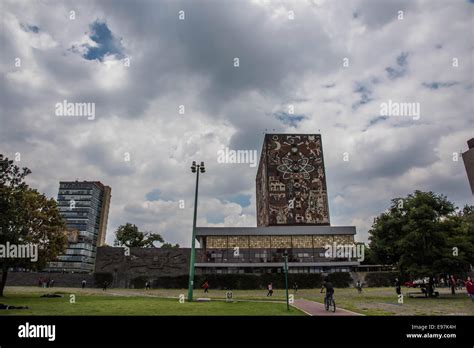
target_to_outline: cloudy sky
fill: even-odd
[[[365,241],[374,217],[388,208],[391,198],[407,195],[417,189],[442,193],[459,206],[473,201],[463,163],[455,154],[467,150],[466,140],[474,136],[474,101],[473,95],[474,1],[459,0],[403,1],[354,0],[246,1],[240,0],[218,1],[33,1],[1,0],[0,57],[0,153],[18,160],[32,170],[27,182],[50,197],[56,197],[60,180],[99,180],[113,189],[107,241],[111,245],[116,226],[130,221],[142,229],[162,234],[166,240],[189,247],[195,177],[188,168],[193,160],[206,162],[207,170],[200,182],[199,226],[255,226],[255,168],[245,164],[226,164],[217,162],[218,149],[261,150],[264,133],[322,133],[332,225],[356,225],[358,241]],[[95,103],[95,118],[56,116],[56,104],[65,101]],[[419,103],[421,117],[382,116],[380,106],[390,100],[397,103]]]

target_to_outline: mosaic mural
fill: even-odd
[[[204,237],[206,241],[206,249],[224,249],[237,247],[247,249],[270,248],[324,248],[326,245],[335,243],[342,244],[354,244],[354,235],[305,235],[271,236],[253,235],[255,236],[223,236],[208,236]]]
[[[266,134],[257,176],[257,226],[306,224],[315,225],[330,225],[324,163],[321,139],[321,135]]]

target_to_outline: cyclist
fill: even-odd
[[[329,300],[333,300],[334,290],[332,283],[330,282],[328,278],[325,278],[324,281],[323,285],[322,285],[320,293],[323,293],[324,288],[326,289],[326,293],[324,302],[326,306],[327,309],[330,303]]]

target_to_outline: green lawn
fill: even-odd
[[[265,316],[298,315],[306,315],[293,307],[288,312],[285,303],[257,302],[248,301],[244,302],[238,301],[229,303],[224,301],[213,300],[209,302],[180,303],[178,298],[162,298],[142,292],[141,294],[136,294],[120,289],[115,289],[105,292],[95,290],[69,289],[62,288],[48,289],[9,287],[6,292],[4,298],[0,298],[0,303],[17,306],[29,306],[28,310],[1,310],[0,315],[124,315],[218,315],[243,315],[252,316],[261,315]],[[52,292],[62,294],[62,298],[40,298],[42,294]],[[70,294],[75,294],[75,303],[70,303]]]
[[[187,289],[155,289],[147,291],[140,289],[110,289],[104,292],[100,289],[91,289],[65,288],[43,289],[35,287],[7,287],[4,299],[0,297],[0,303],[29,306],[31,310],[0,311],[0,315],[13,314],[36,315],[303,315],[297,309],[286,312],[285,291],[280,289],[275,290],[273,297],[266,297],[266,290],[233,290],[234,300],[243,302],[225,303],[225,290],[211,290],[206,296],[201,289],[194,290],[194,298],[209,297],[213,300],[208,303],[179,303],[178,298],[181,294],[187,297]],[[365,288],[360,295],[354,288],[335,289],[335,299],[338,307],[367,315],[474,315],[474,303],[467,296],[465,290],[460,290],[454,297],[449,293],[449,289],[437,289],[441,294],[439,299],[415,298],[408,298],[407,292],[420,290],[403,288],[404,304],[399,303],[394,288]],[[295,299],[302,298],[322,303],[324,295],[319,293],[319,289],[300,289],[295,295]],[[58,292],[65,294],[63,298],[40,298],[40,294]],[[69,294],[76,294],[76,304],[69,304]],[[282,301],[276,304],[272,301]]]
[[[436,316],[443,315],[474,315],[474,303],[467,295],[465,290],[459,290],[454,296],[450,294],[450,289],[443,288],[435,290],[440,292],[440,298],[408,298],[407,292],[420,292],[420,289],[414,289],[402,288],[403,299],[403,303],[399,303],[397,295],[394,288],[364,288],[360,295],[354,288],[335,289],[335,299],[337,306],[343,308],[366,315],[432,315]],[[310,290],[297,291],[299,295],[308,299],[323,303],[323,299],[322,295]]]

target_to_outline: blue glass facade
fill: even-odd
[[[95,262],[97,247],[104,243],[110,198],[110,187],[104,186],[100,182],[78,181],[72,182],[60,182],[58,197],[58,208],[62,217],[66,222],[68,241],[68,245],[67,249],[63,254],[59,256],[57,261],[49,264],[49,270],[73,272],[93,272],[95,266]]]

